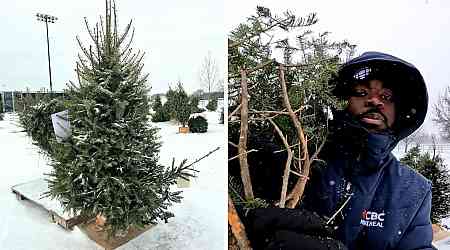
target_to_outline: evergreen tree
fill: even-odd
[[[450,175],[444,163],[442,158],[438,155],[431,156],[428,152],[420,153],[419,147],[415,145],[401,160],[401,162],[415,169],[432,182],[432,198],[431,219],[433,223],[439,223],[440,220],[450,214]]]
[[[199,96],[193,94],[189,97],[189,101],[191,108],[191,113],[200,113],[203,111],[198,107],[199,103],[199,99],[200,100]]]
[[[189,119],[188,124],[190,131],[190,132],[195,133],[203,133],[207,132],[208,126],[208,124],[207,119],[199,115],[198,116],[192,117]]]
[[[176,90],[171,90],[171,88],[167,94],[169,108],[171,109],[174,114],[177,121],[184,127],[186,127],[188,121],[191,113],[192,113],[192,107],[190,103],[190,99],[185,91],[181,82],[178,82]]]
[[[208,103],[206,107],[208,110],[212,111],[216,111],[217,107],[217,99],[211,99]]]
[[[162,122],[169,121],[170,119],[170,112],[167,110],[167,106],[163,106],[161,102],[161,99],[159,95],[157,95],[154,101],[152,109],[153,109],[154,113],[152,116],[152,122]]]
[[[164,105],[169,112],[170,118],[172,119],[176,119],[177,97],[177,91],[172,89],[170,86],[169,89],[166,94],[167,101],[166,102]]]
[[[157,222],[158,218],[166,220],[174,215],[167,208],[174,202],[181,202],[180,192],[172,192],[169,186],[176,183],[177,178],[191,176],[190,167],[185,165],[186,161],[182,161],[180,165],[166,168],[158,164],[158,157],[160,145],[156,128],[148,126],[149,106],[147,76],[142,74],[144,53],[132,51],[131,46],[134,30],[130,34],[131,22],[126,26],[123,33],[119,33],[117,24],[116,9],[110,0],[106,0],[106,17],[91,29],[86,20],[86,26],[93,44],[88,48],[77,38],[82,52],[76,65],[79,78],[78,84],[71,83],[69,87],[69,112],[72,129],[72,137],[57,147],[52,164],[53,170],[49,176],[49,191],[48,195],[59,200],[67,211],[86,216],[103,215],[106,219],[105,229],[109,235],[114,235],[118,232],[125,231],[132,225],[140,227]]]
[[[418,145],[417,145],[413,147],[401,158],[401,162],[412,168],[418,170],[416,171],[421,172],[420,157],[421,157],[420,153],[420,149]]]
[[[155,99],[153,103],[153,104],[152,108],[154,112],[155,111],[162,108],[162,104],[161,99],[159,95],[156,95]]]
[[[51,100],[47,97],[38,102],[37,104],[28,107],[19,113],[19,120],[22,126],[26,131],[29,136],[33,139],[33,144],[37,145],[43,152],[52,155],[53,149],[56,139],[52,122],[51,115],[58,112],[63,111],[65,107],[64,101],[60,98],[55,98]]]

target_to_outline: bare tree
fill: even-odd
[[[210,51],[209,51],[207,56],[204,58],[200,71],[199,77],[203,88],[209,93],[213,91],[218,87],[220,80],[218,69],[218,66],[216,62],[212,56]]]
[[[450,140],[450,87],[447,87],[443,95],[440,96],[438,103],[434,105],[435,111],[435,116],[433,120],[440,125],[443,138]]]
[[[424,143],[426,138],[426,136],[423,127],[421,127],[412,134],[402,140],[404,145],[404,150],[405,154],[407,152],[409,147],[412,144],[410,143],[415,143],[416,145],[420,145]]]

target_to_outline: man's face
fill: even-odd
[[[365,124],[369,131],[378,132],[391,127],[395,120],[395,104],[393,100],[393,94],[392,90],[383,87],[383,82],[376,80],[370,80],[367,82],[355,85],[348,102],[348,111],[364,124]]]

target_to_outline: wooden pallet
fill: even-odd
[[[42,178],[34,180],[24,183],[15,185],[11,188],[12,192],[16,195],[16,198],[20,201],[24,200],[42,208],[48,212],[49,217],[50,221],[59,225],[67,230],[72,230],[74,226],[86,222],[89,218],[84,217],[72,215],[64,211],[60,203],[47,197],[42,197],[42,194],[48,191],[48,186],[46,180]]]

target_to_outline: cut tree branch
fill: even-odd
[[[279,136],[282,140],[287,152],[288,156],[285,166],[283,177],[282,187],[279,205],[280,209],[285,207],[286,199],[286,195],[288,186],[288,182],[290,170],[290,166],[292,161],[293,154],[286,139],[281,130],[272,119],[268,118],[269,121],[274,127]]]
[[[305,136],[303,131],[302,126],[298,118],[291,107],[288,95],[287,89],[284,72],[285,70],[284,66],[280,64],[279,67],[279,74],[280,82],[282,89],[283,102],[295,127],[300,144],[299,149],[299,159],[305,158],[303,165],[303,169],[302,167],[301,160],[299,160],[298,165],[302,172],[301,174],[304,176],[309,176],[310,164],[308,153],[307,144]],[[307,178],[299,178],[294,188],[288,196],[290,199],[288,203],[288,208],[294,208],[297,204],[303,194],[306,183]],[[303,154],[303,157],[300,155]]]
[[[239,160],[240,164],[242,181],[244,188],[244,193],[246,200],[254,198],[252,186],[246,152],[247,152],[248,123],[248,100],[247,77],[247,72],[241,68],[241,106],[240,110],[241,118],[240,135],[238,147]]]
[[[258,65],[253,68],[246,70],[246,75],[248,75],[252,73],[269,65],[276,62],[275,59],[270,59]],[[235,74],[229,75],[229,78],[236,78],[240,76],[242,77],[242,73],[237,73]]]
[[[245,228],[239,217],[232,200],[230,196],[228,194],[228,222],[231,228],[233,235],[237,241],[240,250],[250,250],[252,249],[249,241],[246,234]]]

